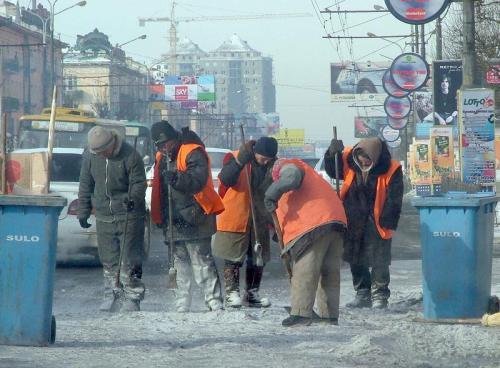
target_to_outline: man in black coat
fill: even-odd
[[[325,155],[325,170],[330,177],[335,178],[335,155],[338,154],[339,170],[339,178],[344,180],[341,193],[348,221],[348,228],[344,242],[344,260],[350,264],[354,288],[356,292],[356,296],[353,302],[347,304],[348,307],[371,307],[383,309],[387,307],[390,294],[389,286],[390,278],[389,266],[391,262],[391,240],[393,231],[396,230],[400,216],[404,189],[401,165],[392,159],[386,143],[377,138],[362,139],[354,148],[344,148],[342,141],[333,139],[329,148]]]

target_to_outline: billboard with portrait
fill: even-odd
[[[458,117],[457,90],[458,91],[462,84],[462,61],[458,60],[436,61],[433,64],[433,78],[434,114],[434,121],[436,125],[447,125],[457,127]]]

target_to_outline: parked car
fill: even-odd
[[[212,177],[215,189],[217,192],[219,183],[218,176],[222,168],[223,164],[223,160],[227,153],[231,152],[230,150],[221,148],[217,148],[207,147],[206,150],[210,158]],[[152,182],[154,175],[154,164],[148,171],[146,175],[148,186],[146,193],[146,204],[148,209],[152,208],[151,207],[151,202]]]

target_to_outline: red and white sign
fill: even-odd
[[[188,86],[186,85],[182,85],[184,86],[175,86],[175,100],[178,101],[184,101],[188,100]]]
[[[494,65],[490,66],[486,74],[486,82],[489,84],[496,85],[500,84],[500,64],[496,64],[498,65]]]

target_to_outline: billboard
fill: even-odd
[[[371,117],[362,116],[358,116],[354,118],[354,138],[360,138],[379,137],[383,128],[387,123],[387,119],[385,116]]]
[[[435,61],[433,64],[433,83],[434,89],[433,93],[434,99],[434,120],[436,125],[449,125],[457,127],[458,116],[457,93],[462,84],[462,63],[459,59],[454,61]]]
[[[332,102],[346,102],[365,101],[372,96],[379,94],[385,94],[382,84],[382,79],[385,72],[391,65],[390,61],[384,61],[380,62],[366,62],[360,63],[356,62],[342,63],[330,63],[331,81],[331,98]]]
[[[430,128],[434,126],[433,107],[433,102],[432,93],[427,91],[418,91],[414,93],[414,101],[415,133],[415,139],[421,139],[428,140],[430,137]]]
[[[292,129],[284,128],[277,134],[273,136],[278,142],[278,145],[282,147],[303,147],[305,144],[305,129]]]
[[[435,19],[445,10],[449,3],[449,0],[385,0],[385,3],[390,12],[398,19],[403,22],[411,24],[425,24]]]
[[[165,100],[168,101],[182,102],[191,101],[215,101],[215,79],[213,75],[203,75],[201,76],[167,76],[164,81],[165,87]],[[195,104],[186,104],[186,108],[196,108]]]
[[[495,167],[495,131],[494,112],[495,108],[494,95],[494,91],[490,89],[468,89],[459,93],[460,103],[461,139],[460,144],[462,180],[466,183],[473,184],[480,184],[484,186],[491,186],[495,185],[496,178]]]

